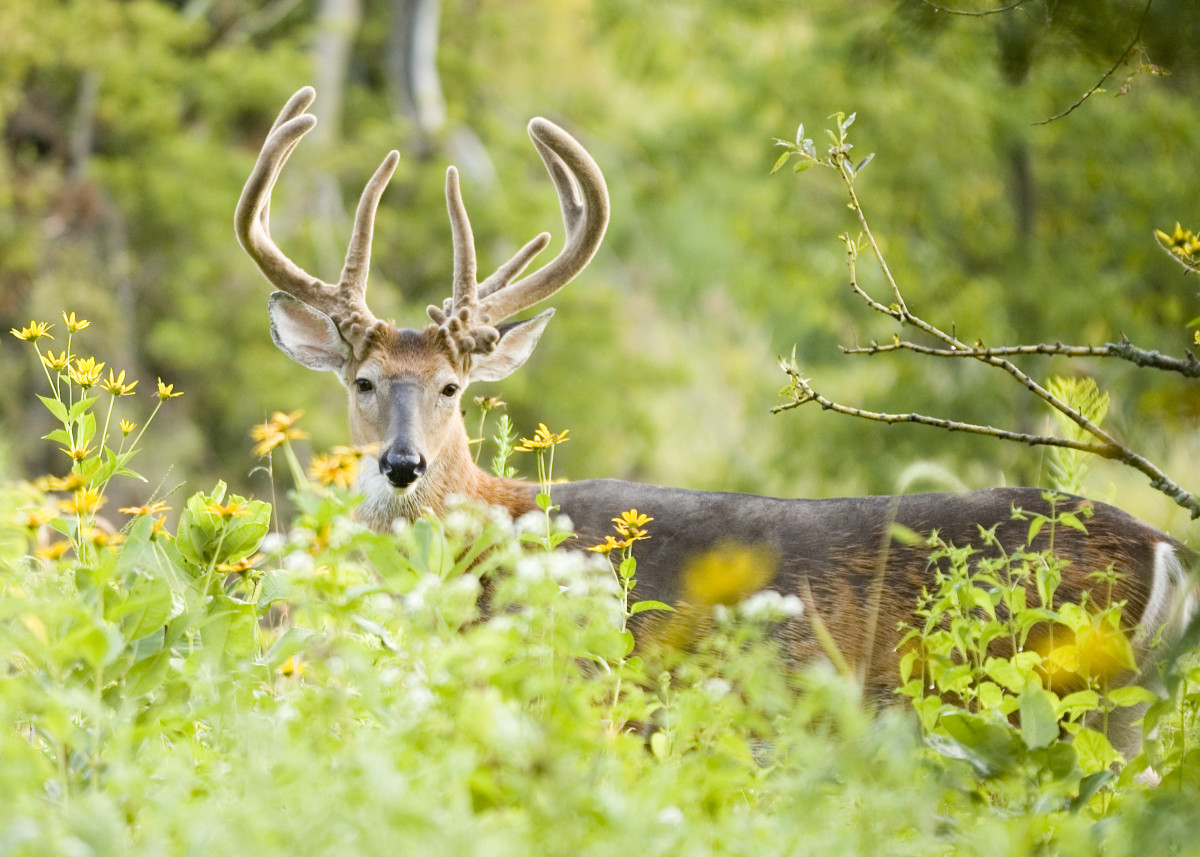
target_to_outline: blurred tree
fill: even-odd
[[[264,309],[267,287],[233,241],[230,218],[241,185],[277,109],[300,84],[318,81],[322,134],[300,146],[277,190],[272,230],[290,255],[318,276],[336,275],[358,192],[387,149],[406,152],[378,217],[371,305],[411,326],[448,287],[450,259],[442,189],[445,163],[459,162],[482,262],[495,262],[558,219],[551,188],[521,129],[531,115],[547,115],[577,132],[604,167],[615,202],[607,246],[580,281],[554,300],[560,311],[534,361],[501,388],[523,430],[541,419],[572,431],[559,471],[569,476],[621,475],[699,487],[809,493],[891,490],[906,461],[936,455],[974,484],[1037,478],[1026,454],[910,431],[848,426],[813,414],[768,418],[779,385],[773,358],[793,348],[831,392],[854,387],[856,401],[978,418],[1016,408],[1027,422],[1045,418],[1005,392],[981,393],[965,368],[840,361],[836,344],[882,335],[847,292],[837,233],[854,227],[832,181],[769,179],[773,138],[839,110],[858,110],[861,146],[879,152],[861,188],[897,273],[926,314],[989,339],[1113,339],[1120,331],[1168,350],[1183,348],[1196,301],[1150,233],[1196,215],[1187,171],[1200,136],[1195,100],[1196,40],[1171,38],[1194,27],[1197,0],[1153,4],[1143,26],[1144,60],[1170,68],[1170,77],[1136,76],[1125,98],[1094,97],[1064,120],[1033,128],[1086,92],[1132,40],[1144,2],[1028,2],[1007,14],[971,19],[911,1],[670,0],[650,5],[624,0],[455,0],[396,3],[378,0],[9,0],[0,6],[0,128],[0,330],[72,309],[95,319],[96,353],[147,380],[159,375],[186,392],[138,469],[207,484],[218,474],[244,493],[252,462],[246,430],[273,410],[302,408],[317,445],[345,439],[343,402],[332,379],[304,373],[272,349]],[[6,427],[8,472],[34,473],[61,466],[41,452],[26,404],[39,377],[15,341],[0,344],[0,418]],[[1192,419],[1200,410],[1196,394],[1119,376],[1112,424]]]

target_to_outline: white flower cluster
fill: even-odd
[[[526,513],[516,520],[515,525],[519,533],[541,536],[546,533],[546,513],[540,510],[535,510]],[[573,524],[566,515],[557,515],[551,519],[551,533],[573,533]]]
[[[732,607],[716,606],[716,618],[720,623],[736,619],[756,623],[770,624],[802,615],[804,611],[803,601],[795,594],[783,594],[774,590],[766,589],[755,593]]]

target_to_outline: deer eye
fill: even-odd
[[[369,393],[374,389],[374,385],[372,381],[366,378],[359,377],[353,382],[358,393]]]
[[[454,383],[449,383],[441,391],[441,395],[448,398],[453,398],[460,390],[460,386]]]

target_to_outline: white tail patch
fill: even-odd
[[[1196,614],[1200,603],[1197,591],[1197,584],[1174,546],[1164,541],[1156,543],[1152,573],[1152,585],[1134,643],[1140,645],[1153,644],[1160,633],[1165,641],[1170,641],[1178,637]]]

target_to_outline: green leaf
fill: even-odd
[[[157,653],[135,661],[124,674],[121,692],[124,698],[134,700],[148,695],[161,686],[170,666],[172,652],[161,648]]]
[[[632,632],[627,629],[620,632],[621,639],[624,641],[622,658],[623,657],[627,656],[634,651],[635,641]]]
[[[673,612],[675,608],[663,602],[654,600],[644,600],[633,603],[629,609],[629,615],[632,616],[650,610],[660,610]]]
[[[650,738],[650,749],[656,760],[661,762],[667,759],[669,755],[669,738],[667,734],[661,730],[653,733]]]
[[[257,619],[253,605],[237,601],[223,594],[214,595],[209,605],[209,616],[199,624],[200,637],[209,655],[217,659],[223,653],[237,658],[250,656],[254,647],[254,630]]]
[[[271,506],[258,500],[249,501],[237,495],[230,497],[230,503],[241,506],[241,514],[227,520],[212,510],[209,506],[223,502],[225,491],[224,483],[219,483],[212,495],[196,494],[190,498],[181,516],[176,538],[176,545],[181,555],[189,562],[203,568],[212,563],[232,563],[249,556],[257,547],[269,529]]]
[[[97,400],[95,397],[83,397],[74,403],[67,414],[64,422],[73,422],[79,419],[83,415],[88,412]],[[92,416],[93,427],[96,419]]]
[[[78,445],[82,448],[86,448],[95,436],[96,424],[96,419],[94,414],[90,412],[85,412],[78,418],[79,432]]]
[[[936,749],[944,755],[965,760],[971,763],[982,776],[990,776],[1010,770],[1018,764],[1022,758],[1021,744],[1011,726],[1004,722],[991,720],[981,716],[953,709],[941,716],[940,725],[945,734]],[[945,739],[949,739],[953,744],[947,744]]]
[[[1021,757],[1021,748],[1010,726],[986,720],[981,716],[954,709],[943,713],[938,722],[941,733],[935,732],[928,734],[925,739],[928,746],[936,752],[943,756],[968,762],[980,776],[989,777],[1009,770],[1017,764]],[[937,703],[936,699],[931,697],[926,700],[926,704]]]
[[[1077,796],[1070,802],[1070,810],[1074,812],[1085,806],[1098,791],[1116,778],[1117,773],[1106,768],[1085,776],[1080,782]]]
[[[1060,719],[1070,719],[1075,720],[1087,713],[1097,710],[1100,702],[1099,694],[1092,690],[1080,690],[1060,699],[1056,707],[1056,711]]]
[[[174,613],[174,605],[171,589],[165,580],[158,578],[141,578],[113,607],[106,611],[110,620],[118,623],[127,639],[136,641],[162,628]]]
[[[899,523],[892,523],[889,529],[890,537],[900,544],[913,546],[924,544],[926,540],[923,536],[911,529]]]
[[[1034,750],[1047,747],[1059,738],[1059,723],[1056,715],[1054,701],[1049,693],[1033,682],[1029,682],[1020,695],[1019,706],[1022,738],[1027,748]]]
[[[292,589],[290,581],[285,574],[275,571],[268,571],[262,578],[257,605],[260,612],[264,612],[273,604],[280,601],[286,601],[291,595]],[[399,555],[393,548],[392,553]]]
[[[1068,527],[1082,532],[1086,534],[1087,531],[1085,525],[1081,522],[1077,516],[1071,513],[1065,513],[1060,515],[1058,521],[1062,524]]]
[[[267,652],[264,659],[267,667],[273,671],[281,666],[290,658],[304,649],[309,639],[315,632],[310,629],[294,627],[287,630],[270,648]]]
[[[38,395],[38,399],[42,402],[58,422],[65,424],[69,422],[67,407],[61,402],[54,398]]]
[[[1159,701],[1159,696],[1153,692],[1138,685],[1131,685],[1110,690],[1107,694],[1107,699],[1114,705],[1118,707],[1129,707],[1144,703],[1151,704]]]
[[[985,663],[984,670],[987,675],[1007,690],[1016,693],[1020,692],[1027,684],[1029,677],[1028,672],[1022,670],[1010,660],[1006,658],[989,657]]]
[[[1101,733],[1093,729],[1084,727],[1072,738],[1072,743],[1078,755],[1080,766],[1089,773],[1102,770],[1107,770],[1112,764],[1123,761],[1123,757],[1113,748],[1108,738]]]
[[[73,441],[69,433],[66,429],[56,429],[43,436],[42,439],[52,441],[60,444],[65,447],[69,448],[73,445]]]

